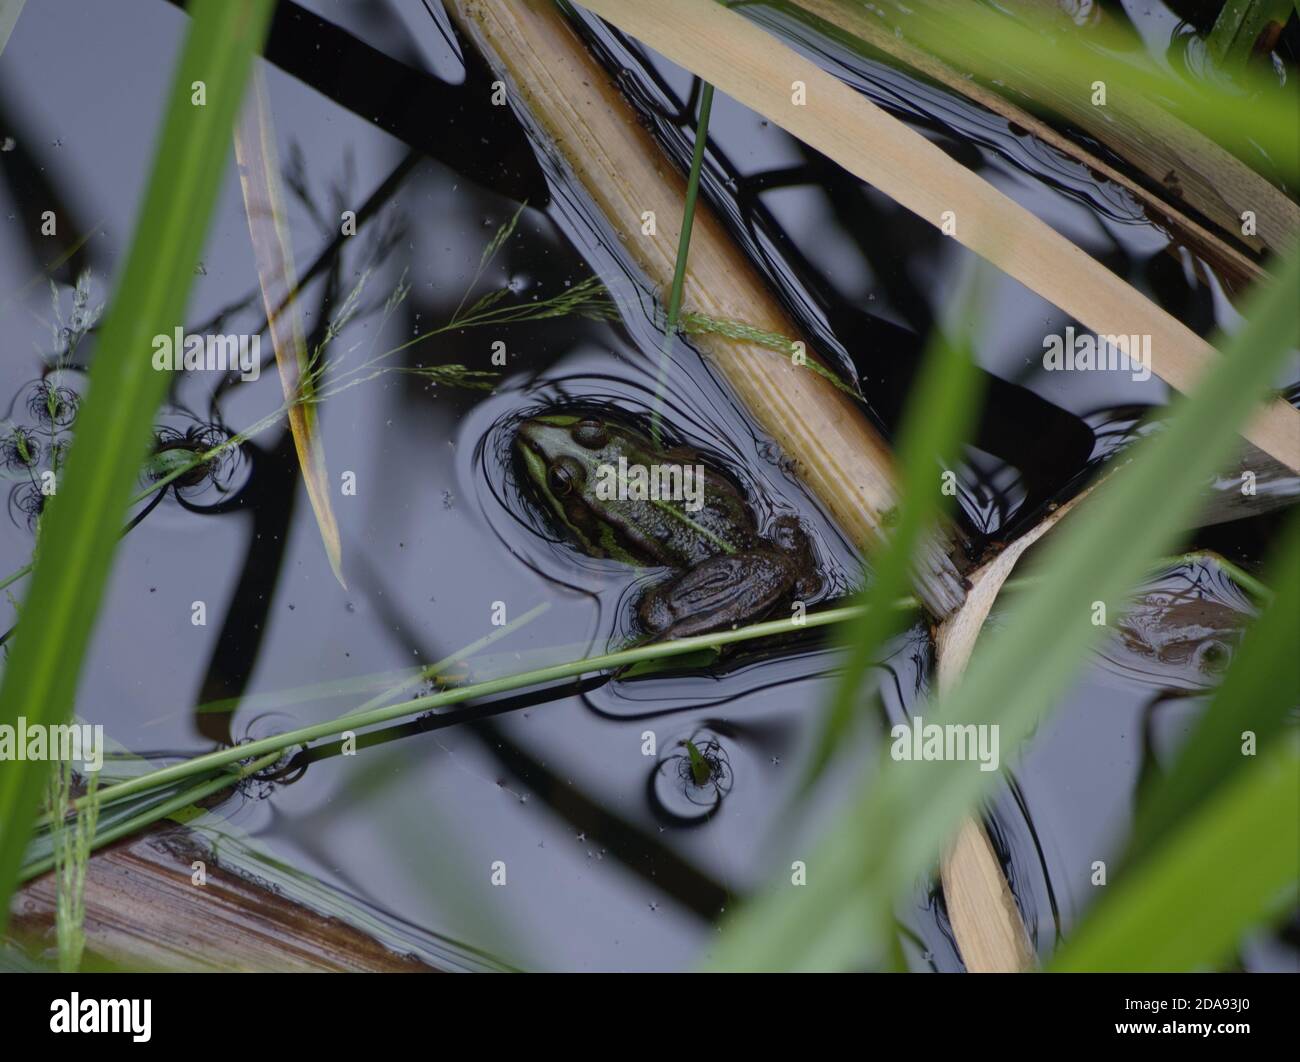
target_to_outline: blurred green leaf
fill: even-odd
[[[121,280],[101,332],[67,467],[41,523],[37,561],[0,690],[0,723],[14,723],[21,713],[32,724],[62,724],[70,715],[84,657],[119,537],[117,533],[151,440],[153,416],[170,382],[169,374],[152,369],[152,337],[171,333],[181,322],[218,189],[228,172],[225,165],[232,127],[255,54],[260,49],[274,4],[269,0],[193,0],[192,21],[168,95],[166,112],[147,189]],[[7,920],[8,901],[27,840],[46,765],[15,761],[0,771],[0,930]],[[207,98],[201,106],[191,102],[199,81]]]
[[[1152,858],[1108,888],[1112,889],[1061,949],[1051,969],[1066,972],[1192,971],[1213,966],[1228,957],[1244,933],[1284,912],[1293,902],[1297,872],[1296,839],[1300,834],[1300,747],[1290,733],[1257,763],[1239,773],[1185,820]]]
[[[962,325],[936,328],[929,343],[921,372],[908,404],[899,449],[901,484],[898,517],[884,548],[873,559],[874,581],[857,595],[853,604],[866,607],[860,616],[844,626],[841,642],[846,652],[843,670],[824,715],[800,792],[804,792],[821,774],[853,722],[856,706],[862,702],[864,677],[880,648],[915,617],[896,608],[894,603],[910,592],[913,558],[923,537],[935,527],[946,497],[940,492],[941,471],[955,467],[962,445],[974,425],[979,406],[981,377],[973,357],[971,336],[983,278],[994,272],[978,263],[958,301],[960,309],[949,317]]]

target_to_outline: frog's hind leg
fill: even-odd
[[[796,582],[796,565],[782,553],[766,549],[715,556],[671,580],[649,590],[638,605],[638,619],[643,629],[657,640],[676,639],[732,627],[759,618],[789,592]]]

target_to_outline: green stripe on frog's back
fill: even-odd
[[[737,552],[735,547],[697,522],[691,519],[683,505],[679,509],[674,503],[656,500],[651,503],[666,511],[674,518],[681,521],[683,525],[703,537],[713,542],[718,548],[720,552],[729,553]]]
[[[683,503],[663,500],[629,501],[607,510],[601,523],[605,530],[603,540],[608,555],[616,555],[610,547],[617,548],[629,564],[685,567],[721,553],[733,553],[752,544],[752,535],[749,526],[739,526],[724,535],[717,512],[711,513],[716,530],[686,511]]]

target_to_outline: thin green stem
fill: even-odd
[[[661,437],[660,426],[662,398],[667,379],[667,370],[670,346],[676,333],[681,306],[690,239],[697,202],[699,181],[707,139],[708,126],[715,86],[706,82],[703,86],[692,161],[686,189],[683,220],[681,228],[674,274],[671,287],[663,342],[661,346],[651,422],[652,439],[658,445]]]
[[[543,602],[517,618],[437,662],[416,670],[396,685],[389,687],[351,713],[338,717],[339,721],[375,708],[432,677],[442,670],[491,645],[498,640],[520,629],[551,608],[549,602]],[[38,830],[52,823],[54,816],[51,812],[38,817],[35,826]],[[86,798],[82,797],[72,803],[69,807],[79,810]],[[116,791],[116,787],[110,787],[103,792]],[[102,792],[98,803],[103,804]]]
[[[606,670],[611,670],[642,661],[682,655],[704,649],[834,624],[861,614],[860,607],[848,606],[781,620],[767,621],[736,630],[629,648],[442,691],[396,704],[350,713],[331,720],[199,756],[102,789],[97,797],[102,807],[142,792],[164,786],[254,757],[281,752],[296,745],[487,696]]]
[[[5,589],[32,571],[34,566],[34,562],[31,562],[12,572],[2,580],[0,580],[0,590]]]

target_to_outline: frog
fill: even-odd
[[[1119,632],[1126,647],[1131,651],[1169,665],[1190,666],[1203,673],[1214,674],[1225,668],[1250,617],[1230,606],[1208,597],[1172,597],[1168,595],[1154,594],[1138,601],[1119,623]]]
[[[635,608],[638,625],[650,641],[673,640],[735,627],[770,616],[782,602],[806,601],[820,590],[821,580],[811,541],[796,516],[782,515],[761,535],[753,506],[740,486],[690,446],[658,444],[632,424],[613,418],[555,412],[535,415],[519,423],[513,443],[527,480],[569,539],[588,556],[614,559],[635,568],[668,568],[671,575],[642,594]],[[639,469],[675,472],[680,489],[643,498],[627,475]]]

